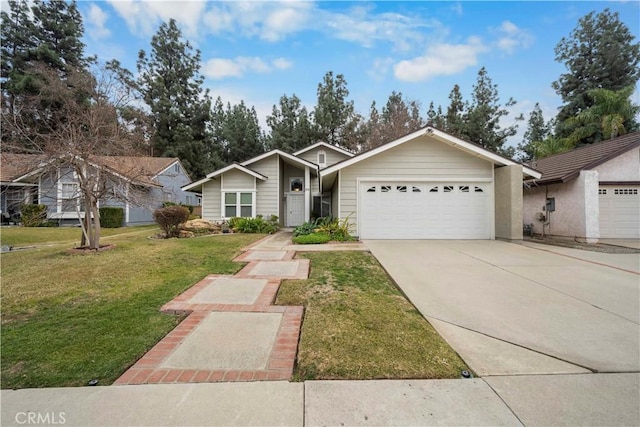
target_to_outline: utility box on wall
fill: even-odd
[[[547,212],[554,212],[555,210],[555,198],[548,198],[546,199],[545,210]]]

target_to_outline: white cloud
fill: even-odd
[[[428,47],[425,55],[408,60],[401,61],[394,66],[394,71],[395,77],[402,81],[415,82],[427,80],[437,76],[457,74],[472,66],[477,65],[478,61],[478,55],[488,50],[488,49],[478,37],[470,37],[465,44],[456,44],[440,43],[434,44]]]
[[[373,79],[380,82],[385,78],[394,62],[393,58],[387,57],[385,58],[376,58],[372,64],[372,68],[368,71],[368,75]]]
[[[496,46],[501,50],[509,54],[513,53],[516,49],[521,48],[525,49],[531,46],[534,41],[534,37],[526,30],[520,28],[510,21],[503,21],[500,27],[492,31],[498,34],[498,39],[496,42]]]
[[[292,63],[284,58],[277,58],[268,62],[258,57],[244,57],[240,56],[232,59],[224,58],[214,58],[207,60],[201,70],[206,77],[213,79],[222,79],[230,77],[240,78],[249,72],[258,73],[267,73],[276,69],[283,70],[291,67]]]
[[[104,39],[110,37],[111,33],[109,29],[105,25],[109,15],[96,4],[92,3],[89,8],[85,21],[87,24],[87,33],[89,37],[95,40]]]
[[[131,32],[143,36],[147,36],[155,33],[160,23],[168,21],[173,18],[182,28],[186,36],[197,36],[200,22],[207,4],[206,0],[192,0],[183,2],[175,0],[165,1],[147,1],[125,0],[107,0],[110,5],[114,8],[127,24]]]

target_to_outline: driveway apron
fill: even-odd
[[[476,372],[482,375],[492,375],[597,372],[640,372],[640,276],[633,272],[607,266],[588,260],[579,259],[579,250],[568,256],[502,241],[365,241],[368,247],[412,302]]]

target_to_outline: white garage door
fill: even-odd
[[[367,239],[491,239],[491,183],[444,183],[406,182],[366,182],[359,185],[359,230],[360,238]]]
[[[640,238],[640,186],[601,186],[599,190],[600,220],[600,237],[605,238]]]

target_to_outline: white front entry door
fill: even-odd
[[[365,239],[491,239],[491,197],[492,183],[464,182],[382,182],[362,182],[359,189],[359,216],[360,238]]]
[[[286,206],[287,213],[286,220],[286,226],[290,227],[294,227],[300,225],[304,222],[304,206],[305,198],[303,192],[297,193],[287,193]]]

